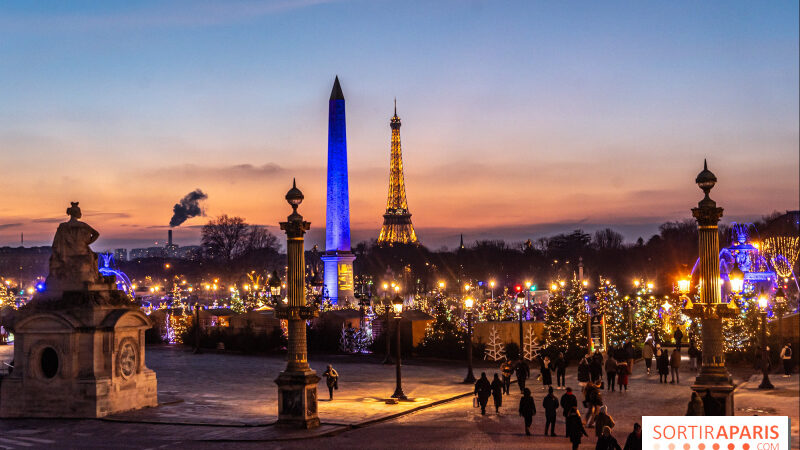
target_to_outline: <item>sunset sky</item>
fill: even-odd
[[[798,2],[399,1],[81,1],[3,2],[0,6],[0,156],[0,245],[18,245],[23,231],[26,245],[48,245],[71,200],[81,202],[85,220],[102,233],[95,249],[163,243],[174,203],[197,187],[206,192],[205,217],[191,218],[174,232],[177,244],[197,244],[200,224],[219,214],[240,215],[252,223],[274,226],[291,212],[283,197],[295,176],[306,198],[299,211],[312,223],[311,243],[323,241],[328,99],[335,74],[339,76],[346,100],[353,242],[378,236],[388,188],[390,127],[393,99],[397,97],[409,207],[422,244],[455,247],[462,232],[467,242],[490,237],[517,241],[571,230],[613,226],[630,241],[656,233],[660,222],[685,218],[703,195],[693,182],[705,158],[720,181],[711,196],[725,209],[725,220],[748,221],[776,210],[799,209]]]

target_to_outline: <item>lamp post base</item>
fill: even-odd
[[[768,371],[764,369],[763,374],[762,381],[758,387],[758,389],[774,389],[774,385],[771,382],[769,378]]]
[[[469,369],[468,373],[463,382],[465,384],[473,384],[477,381],[473,373],[472,369]]]
[[[312,369],[305,370],[284,370],[275,381],[278,386],[279,394],[278,404],[279,408],[279,415],[276,426],[305,429],[315,428],[320,425],[317,408],[317,384],[321,378]]]
[[[391,398],[395,398],[399,400],[406,400],[408,399],[400,386],[398,386],[395,391],[392,395]]]

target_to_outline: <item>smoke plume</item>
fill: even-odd
[[[174,213],[168,226],[173,227],[179,226],[189,218],[204,214],[199,205],[199,201],[209,198],[202,190],[196,189],[182,198],[179,203],[175,204],[173,208]]]

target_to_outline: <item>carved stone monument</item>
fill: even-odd
[[[19,310],[15,325],[14,370],[0,382],[0,417],[65,417],[96,418],[119,412],[157,405],[156,374],[145,366],[145,330],[151,327],[150,319],[121,291],[116,289],[115,276],[104,277],[98,272],[97,256],[88,246],[99,237],[98,232],[79,219],[82,213],[76,201],[67,210],[70,220],[59,225],[53,242],[49,274],[45,283],[45,289]]]

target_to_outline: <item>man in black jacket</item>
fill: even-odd
[[[561,395],[560,404],[563,410],[563,416],[566,418],[569,414],[569,413],[573,408],[577,408],[578,403],[576,397],[573,393],[571,388],[567,386],[566,391],[562,396]]]

